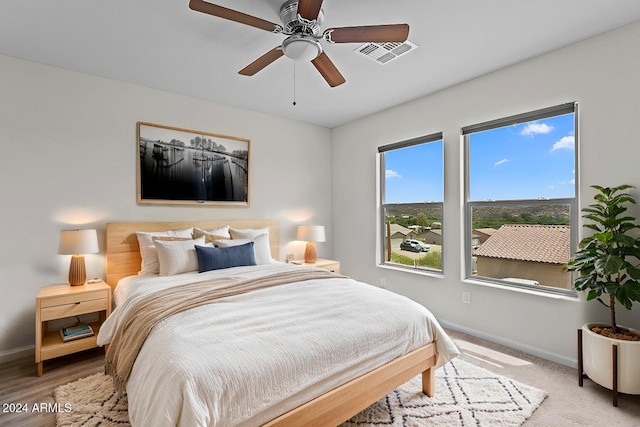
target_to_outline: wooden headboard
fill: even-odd
[[[274,220],[241,220],[237,221],[190,221],[168,222],[114,222],[106,224],[106,281],[114,290],[119,280],[124,277],[138,274],[141,267],[141,259],[136,231],[152,232],[184,229],[191,227],[196,227],[206,230],[211,230],[228,225],[234,228],[269,228],[270,245],[272,257],[277,260],[279,259],[279,222]]]

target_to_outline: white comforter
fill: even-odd
[[[255,426],[260,425],[340,385],[429,342],[436,341],[439,367],[458,354],[457,348],[426,308],[402,296],[346,278],[314,280],[278,286],[221,299],[214,303],[186,311],[162,321],[152,330],[140,351],[127,384],[130,420],[133,426]],[[169,287],[218,276],[249,278],[295,268],[308,268],[288,264],[276,263],[252,267],[240,267],[203,273],[190,273],[173,276],[138,276],[122,279],[114,294],[117,307],[101,328],[98,338],[98,345],[108,345],[117,324],[136,298],[153,298],[153,292]]]

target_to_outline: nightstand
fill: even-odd
[[[298,265],[309,266],[313,266],[323,268],[336,273],[340,273],[340,263],[339,261],[324,259],[317,259],[315,263],[307,263],[303,260],[292,260],[288,262]]]
[[[111,287],[103,281],[79,286],[71,286],[67,284],[62,284],[44,287],[38,293],[36,299],[36,351],[35,358],[38,376],[43,376],[43,361],[96,347],[96,342],[99,329],[106,318],[111,312]],[[48,331],[48,322],[54,320],[77,316],[91,313],[99,313],[99,320],[90,324],[94,332],[94,336],[63,342],[59,330]]]

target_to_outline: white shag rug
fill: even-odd
[[[440,426],[509,427],[522,425],[531,415],[547,396],[546,392],[499,375],[459,359],[455,359],[436,371],[435,397],[429,398],[421,393],[421,376],[416,377],[392,392],[342,425],[342,427],[367,427],[380,426],[403,427]],[[121,397],[114,391],[109,377],[99,373],[56,388],[54,396],[57,403],[70,405],[71,411],[57,413],[57,427],[94,426],[129,426],[126,396]]]

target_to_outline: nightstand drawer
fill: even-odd
[[[41,308],[51,307],[74,303],[100,299],[107,299],[109,294],[104,290],[93,290],[95,291],[75,292],[63,295],[56,295],[55,297],[43,298],[41,300]]]
[[[339,261],[324,259],[318,259],[313,263],[308,263],[303,260],[292,260],[288,262],[296,265],[316,267],[325,269],[340,274],[340,263]]]
[[[336,273],[340,273],[340,263],[338,262],[334,262],[336,263],[329,263],[322,265],[322,269],[323,268]]]
[[[98,311],[107,310],[108,304],[108,299],[106,298],[77,302],[69,304],[58,305],[41,309],[41,321],[64,318]]]

